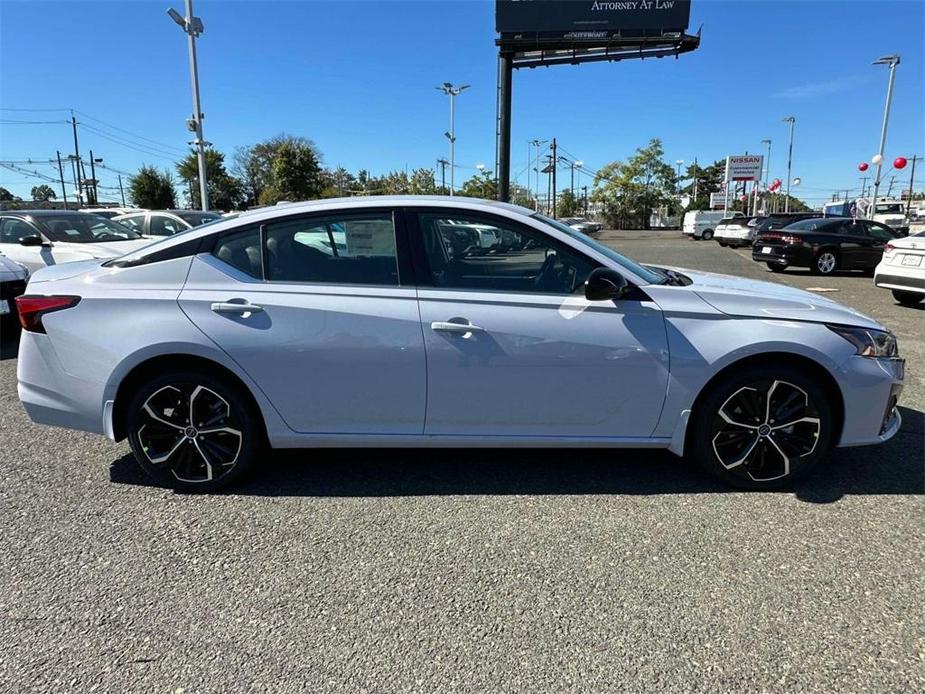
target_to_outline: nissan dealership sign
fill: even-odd
[[[650,32],[684,32],[688,27],[690,11],[690,0],[496,0],[496,31],[502,34],[519,34],[528,33],[556,35],[574,34],[576,38],[584,38],[581,34],[585,32],[628,32],[635,34]]]
[[[762,179],[763,161],[763,155],[740,155],[738,156],[728,156],[726,162],[726,172],[725,179],[727,182],[732,181],[758,181]]]

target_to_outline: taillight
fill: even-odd
[[[889,253],[895,250],[895,246],[892,244],[888,242],[884,247],[884,251],[885,253]]]
[[[42,322],[42,317],[48,313],[74,307],[80,300],[79,296],[51,296],[23,295],[15,299],[20,323],[24,330],[40,333],[46,332]]]
[[[784,244],[793,245],[797,245],[803,242],[802,241],[801,237],[793,235],[782,235],[781,240]]]
[[[775,240],[788,245],[797,245],[802,243],[802,238],[798,236],[790,234],[784,234],[776,232],[767,232],[760,235],[758,239],[759,243],[765,240]]]

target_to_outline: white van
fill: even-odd
[[[699,210],[685,213],[683,221],[682,233],[697,239],[702,239],[707,240],[712,239],[717,225],[723,218],[744,217],[743,213],[739,212],[707,211]]]

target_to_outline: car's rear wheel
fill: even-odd
[[[830,275],[834,274],[838,267],[838,255],[836,251],[829,249],[823,249],[816,254],[811,264],[811,271],[815,274],[826,275]]]
[[[773,272],[778,272],[776,273],[784,272],[787,268],[786,264],[782,264],[769,262],[765,265]]]
[[[728,246],[728,244],[722,241],[718,241],[719,246],[724,248]]]
[[[185,370],[163,374],[151,379],[138,389],[130,402],[127,414],[128,438],[135,457],[142,469],[158,483],[181,491],[212,492],[228,486],[241,478],[253,465],[263,440],[258,423],[260,417],[236,386],[217,376]]]
[[[712,230],[708,229],[703,232],[702,236],[703,240],[711,240],[713,237],[714,232]]]
[[[831,400],[821,385],[809,374],[800,369],[780,364],[750,367],[736,371],[712,386],[698,403],[693,413],[687,451],[704,469],[728,484],[745,489],[773,489],[785,486],[806,473],[830,452],[834,441],[835,422]]]
[[[913,307],[925,300],[925,294],[899,290],[892,290],[892,294],[895,300],[900,304],[904,306]]]

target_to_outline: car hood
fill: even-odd
[[[677,268],[676,271],[690,278],[693,283],[688,288],[722,313],[733,316],[851,325],[880,330],[886,329],[875,320],[851,308],[819,295],[780,284],[737,277]]]
[[[0,281],[12,281],[25,279],[28,273],[24,267],[4,256],[0,254]]]

